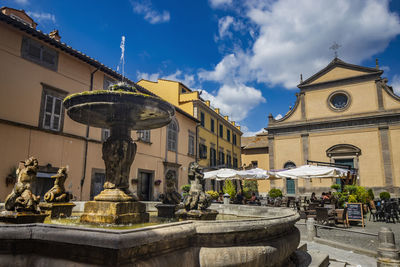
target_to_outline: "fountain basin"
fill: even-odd
[[[291,209],[259,207],[251,207],[255,217],[264,214],[262,218],[243,220],[204,221],[188,221],[165,224],[130,230],[113,230],[75,227],[58,225],[35,224],[21,225],[0,225],[0,262],[12,265],[16,263],[23,265],[28,262],[38,265],[42,264],[64,266],[75,264],[79,266],[94,265],[130,266],[134,264],[142,266],[288,266],[289,257],[296,249],[300,240],[300,234],[294,224],[299,219],[299,215]],[[212,205],[212,209],[216,209],[223,213],[224,205]],[[228,205],[231,213],[237,205]],[[236,212],[240,212],[239,205]]]
[[[173,106],[157,97],[136,92],[131,92],[120,90],[115,91],[103,90],[97,90],[95,91],[88,91],[71,95],[64,99],[64,106],[67,110],[67,113],[72,120],[95,127],[102,128],[110,128],[114,125],[120,124],[132,130],[139,130],[159,128],[164,126],[169,123],[174,115],[174,110]]]

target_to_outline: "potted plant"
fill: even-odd
[[[158,179],[159,180],[155,180],[154,183],[154,185],[159,186],[160,185],[162,181]]]

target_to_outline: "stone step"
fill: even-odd
[[[330,266],[329,259],[329,255],[325,253],[315,250],[308,250],[308,252],[310,255],[312,259],[311,263],[310,263],[309,267],[325,267]]]
[[[332,261],[332,259],[329,263],[329,267],[349,267],[349,265],[346,265],[348,264],[344,262]]]

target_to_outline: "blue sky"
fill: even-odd
[[[266,127],[268,114],[272,113],[274,117],[284,115],[295,102],[300,73],[305,79],[327,65],[333,58],[333,51],[328,48],[335,42],[340,43],[339,58],[347,62],[375,68],[375,58],[379,58],[380,65],[396,92],[400,95],[400,1],[370,0],[338,0],[334,1],[316,0],[249,0],[245,1],[229,0],[206,0],[202,1],[162,0],[79,1],[71,0],[0,0],[0,5],[26,10],[39,23],[38,28],[46,33],[58,28],[63,42],[117,70],[121,53],[120,44],[122,35],[126,36],[125,55],[125,75],[135,82],[142,78],[153,80],[160,78],[178,80],[195,90],[202,90],[202,97],[211,100],[213,106],[221,108],[222,112],[240,124],[247,135],[251,135]]]

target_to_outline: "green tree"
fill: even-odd
[[[229,194],[231,199],[234,199],[236,195],[236,189],[232,181],[227,179],[228,180],[225,180],[223,188],[223,192],[227,194]]]
[[[283,195],[281,190],[280,189],[276,189],[274,188],[270,190],[269,193],[268,193],[271,198],[282,197]]]

